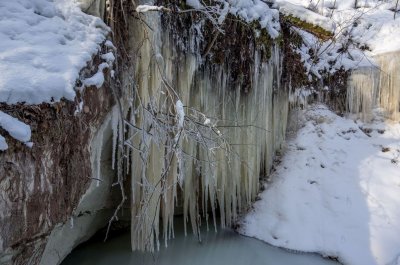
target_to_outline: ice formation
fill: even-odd
[[[203,67],[202,62],[195,53],[177,53],[169,32],[162,32],[159,14],[149,14],[145,16],[147,25],[156,30],[148,31],[141,25],[137,25],[136,40],[147,34],[149,41],[140,42],[139,59],[136,69],[136,95],[132,95],[135,103],[127,113],[131,115],[127,142],[131,145],[141,149],[130,152],[130,173],[132,181],[132,249],[153,251],[158,248],[161,234],[165,241],[173,237],[173,218],[176,204],[183,206],[185,225],[189,224],[194,234],[200,236],[201,215],[215,224],[219,212],[221,226],[231,226],[242,210],[249,208],[259,189],[259,177],[270,169],[275,153],[280,149],[284,139],[288,109],[288,92],[280,85],[281,61],[278,47],[272,48],[271,57],[268,62],[262,62],[257,50],[254,55],[253,75],[251,79],[252,87],[245,93],[239,85],[233,86],[229,85],[230,66],[225,64],[216,67],[211,70]],[[169,111],[175,105],[176,117],[166,122],[176,124],[170,134],[150,121]],[[205,114],[200,119],[193,108]],[[180,99],[171,100],[177,96],[170,90],[172,86]],[[198,42],[193,34],[190,42]],[[180,134],[180,128],[185,128],[185,133]],[[152,105],[147,111],[142,107]],[[193,121],[196,117],[201,121],[197,123]],[[164,59],[160,61],[154,55]],[[182,106],[191,106],[187,110]],[[171,146],[178,147],[174,151]]]
[[[178,52],[181,43],[174,43],[174,39],[168,31],[163,32],[158,11],[161,7],[149,6],[138,6],[137,11],[147,26],[136,24],[133,28],[134,47],[138,61],[135,67],[133,87],[122,100],[122,109],[113,109],[111,120],[113,149],[112,162],[119,172],[123,166],[130,175],[131,184],[132,250],[154,251],[160,247],[161,236],[166,244],[174,235],[174,214],[177,206],[182,208],[185,221],[185,232],[188,224],[195,235],[201,237],[199,230],[203,216],[207,223],[212,221],[215,227],[217,215],[222,227],[231,226],[241,212],[251,206],[259,189],[259,177],[267,173],[272,165],[276,151],[281,148],[285,136],[289,102],[294,106],[306,105],[313,90],[298,90],[290,94],[280,85],[281,63],[279,48],[272,48],[271,57],[268,62],[262,62],[257,49],[254,54],[254,65],[249,65],[252,69],[251,88],[244,93],[239,85],[232,85],[229,81],[230,65],[214,65],[212,71],[204,65],[199,52],[199,25],[194,25],[189,41],[190,53]],[[398,54],[388,54],[375,57],[381,69],[376,69],[374,65],[364,64],[364,55],[352,46],[347,57],[340,57],[333,70],[362,67],[353,71],[349,84],[347,95],[349,111],[369,120],[373,107],[382,107],[388,117],[397,118],[399,111],[399,77],[394,74],[398,71]],[[271,25],[267,29],[272,37],[277,35],[280,27],[274,27],[277,13],[260,0],[248,1],[238,1],[228,10],[248,22],[259,19],[262,26]],[[326,70],[330,61],[338,58],[339,47],[317,55],[322,58],[320,63],[310,62],[308,52],[316,42],[303,31],[304,44],[299,50],[308,72],[320,78],[320,71]],[[100,179],[101,144],[94,152],[95,171]],[[194,8],[203,8],[199,1],[186,1]],[[116,152],[122,144],[131,148],[123,154]],[[324,27],[327,20],[320,16],[315,16],[310,19],[319,19]],[[120,122],[121,115],[129,117],[123,126]],[[335,25],[329,23],[328,28],[333,30]],[[325,42],[327,48],[333,45],[329,42]],[[127,158],[125,164],[121,163],[122,158]],[[107,60],[110,56],[104,55],[102,59]]]
[[[252,68],[251,89],[244,94],[239,85],[231,85],[229,81],[230,65],[214,65],[212,71],[206,67],[195,51],[199,41],[193,33],[188,44],[192,52],[182,53],[173,48],[179,46],[170,35],[170,32],[161,30],[159,14],[146,13],[143,18],[148,26],[156,30],[150,31],[140,25],[135,27],[135,39],[146,37],[146,41],[140,43],[135,79],[134,103],[129,106],[130,122],[127,142],[134,148],[129,154],[132,195],[132,249],[153,251],[160,247],[159,241],[162,235],[167,245],[167,240],[173,237],[173,218],[176,205],[182,206],[185,222],[185,232],[188,224],[195,235],[202,237],[199,233],[202,217],[215,223],[218,215],[222,227],[232,225],[242,210],[249,208],[259,189],[259,176],[267,173],[272,164],[276,151],[280,149],[284,140],[289,103],[293,105],[305,105],[313,90],[306,90],[289,94],[280,84],[281,60],[278,47],[273,48],[268,62],[261,62],[259,52],[255,50]],[[378,105],[385,109],[389,117],[397,117],[399,93],[395,88],[398,78],[393,74],[397,71],[396,59],[391,56],[381,55],[375,59],[381,66],[381,72],[374,70],[374,65],[354,71],[349,84],[347,96],[349,111],[362,114],[367,120],[370,111]],[[156,125],[151,121],[170,112],[169,108],[176,111],[171,120],[167,119],[167,125]],[[197,114],[190,109],[196,109],[204,115],[198,124],[192,125]],[[197,131],[199,136],[189,135],[190,129]],[[171,124],[177,124],[173,129],[163,130]],[[197,126],[209,127],[214,134]],[[220,137],[227,142],[213,142]],[[185,112],[183,106],[191,106]],[[182,136],[179,129],[184,129]]]
[[[359,115],[361,119],[368,121],[372,119],[372,113],[375,108],[379,108],[382,110],[385,117],[394,120],[400,120],[400,78],[399,74],[400,68],[400,55],[398,52],[376,55],[374,59],[375,59],[378,65],[377,67],[374,66],[361,68],[354,71],[353,72],[350,77],[347,93],[348,111],[351,113]]]

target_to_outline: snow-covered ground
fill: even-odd
[[[287,149],[282,161],[273,175],[271,183],[266,185],[266,189],[261,195],[261,200],[255,203],[254,208],[244,219],[241,232],[246,235],[257,238],[279,247],[308,252],[317,252],[327,256],[338,257],[342,263],[353,265],[400,265],[400,124],[382,121],[377,118],[369,125],[338,116],[321,105],[316,105],[303,112],[304,124],[294,139],[289,140]]]

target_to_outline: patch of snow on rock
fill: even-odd
[[[11,116],[1,111],[0,112],[0,127],[7,131],[13,138],[24,143],[28,143],[31,137],[31,131],[29,126],[15,118],[11,117]],[[0,135],[0,150],[5,150],[9,147],[8,146],[3,136]]]
[[[257,21],[260,23],[261,27],[266,29],[271,37],[274,38],[278,37],[280,32],[279,13],[278,9],[270,8],[266,2],[259,0],[227,0],[217,1],[221,4],[222,8],[215,6],[211,8],[203,5],[197,0],[186,0],[187,4],[195,9],[201,10],[205,12],[219,13],[220,17],[218,20],[219,24],[224,20],[228,12],[229,13],[241,17],[244,21],[249,22]]]
[[[100,48],[99,44],[104,41],[110,29],[99,18],[85,14],[79,8],[75,1],[61,0],[1,0],[0,5],[0,73],[0,102],[11,104],[22,102],[29,104],[36,104],[57,101],[63,98],[71,100],[75,97],[74,85],[80,71]]]

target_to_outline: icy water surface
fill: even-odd
[[[274,247],[255,239],[242,236],[229,229],[219,230],[217,234],[210,226],[210,231],[207,232],[205,227],[202,232],[202,240],[201,244],[191,232],[187,237],[184,236],[182,224],[178,224],[175,233],[175,239],[168,242],[168,249],[162,244],[159,252],[152,255],[139,252],[131,252],[130,247],[130,237],[129,233],[113,238],[106,243],[98,242],[85,245],[74,250],[64,261],[61,265],[169,265],[279,265],[337,265],[340,263],[325,259],[315,254],[303,254],[293,253]]]

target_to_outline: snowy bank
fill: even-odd
[[[62,97],[71,100],[75,97],[74,87],[80,71],[100,48],[99,44],[104,41],[109,29],[100,19],[83,13],[75,1],[59,0],[52,1],[46,0],[2,0],[0,4],[0,13],[2,17],[0,21],[0,73],[0,102],[5,102],[11,104],[22,102],[29,104],[37,104],[45,102],[59,101]]]
[[[381,1],[377,0],[361,1],[337,0],[333,1],[303,0],[275,0],[281,12],[295,16],[302,20],[335,32],[335,39],[345,45],[354,43],[361,48],[367,48],[373,55],[390,52],[394,52],[400,50],[400,12],[395,16],[394,11],[400,9],[400,5],[396,7],[396,1]],[[346,43],[347,39],[352,39],[352,41]]]
[[[75,96],[75,84],[80,72],[100,49],[100,44],[104,42],[110,30],[99,18],[85,14],[80,9],[77,2],[66,0],[1,0],[0,5],[0,73],[0,101],[9,104],[23,103],[28,104],[39,104],[45,102],[56,102],[62,99],[73,100]],[[29,127],[0,111],[0,126],[4,129],[14,138],[23,142],[29,141],[31,132]],[[115,58],[111,52],[102,56],[104,62],[94,77],[84,80],[84,84],[101,86],[104,79],[102,69],[111,67]],[[4,137],[0,135],[0,150],[5,151],[8,147]]]
[[[280,12],[287,16],[296,18],[302,21],[319,27],[333,33],[331,37],[320,39],[306,31],[308,27],[296,28],[294,24],[292,28],[304,39],[301,47],[296,47],[297,51],[301,56],[306,69],[306,74],[312,74],[320,80],[324,72],[334,73],[340,69],[350,70],[367,67],[372,68],[377,68],[376,56],[387,53],[400,51],[400,6],[396,6],[396,1],[387,1],[371,0],[367,1],[333,0],[324,1],[314,0],[274,0],[274,4],[279,8]],[[310,31],[312,33],[318,35],[318,33]]]
[[[255,203],[254,208],[244,219],[241,232],[246,235],[258,238],[276,246],[307,252],[317,252],[327,256],[337,257],[342,263],[354,265],[379,264],[400,264],[400,175],[400,123],[390,124],[377,119],[371,124],[364,124],[340,117],[330,111],[326,107],[318,105],[305,112],[304,116],[306,120],[303,128],[299,130],[297,137],[289,142],[287,151],[266,189],[261,195],[261,200]]]

